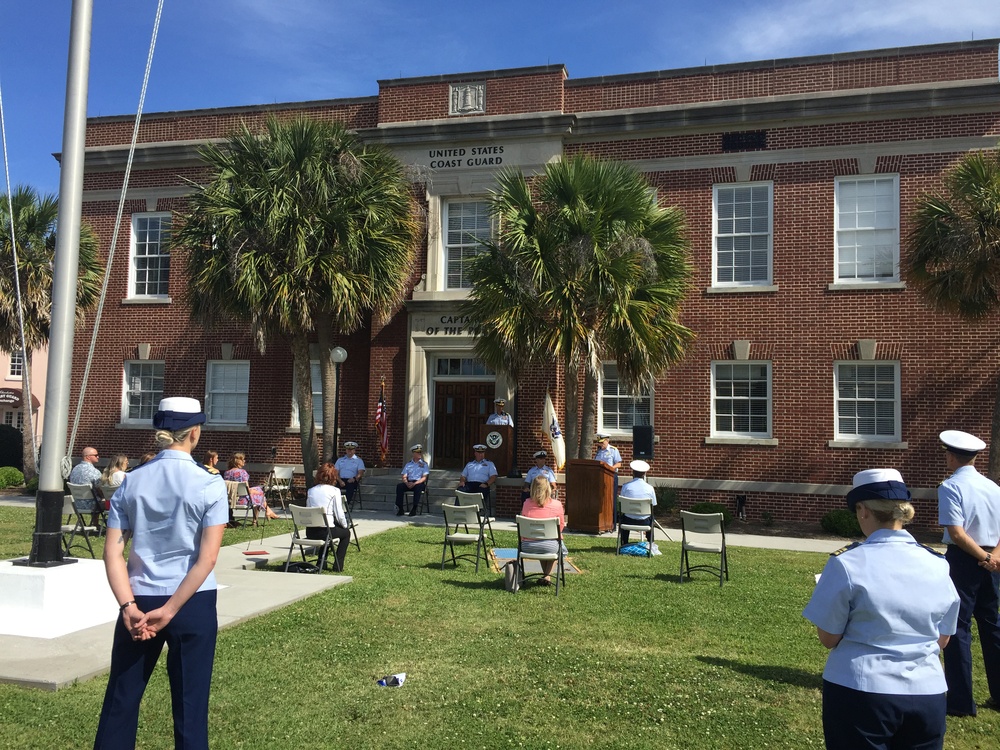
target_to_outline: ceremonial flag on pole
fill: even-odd
[[[556,471],[560,471],[564,468],[566,460],[566,452],[565,443],[550,395],[547,391],[544,404],[542,430],[549,435],[553,456],[553,467]]]
[[[383,464],[385,462],[388,449],[387,411],[386,407],[385,396],[384,377],[381,383],[380,393],[375,412],[374,425],[379,438],[380,460]]]

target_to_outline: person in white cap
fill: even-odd
[[[610,444],[610,435],[602,432],[595,435],[595,442],[597,446],[595,451],[594,460],[602,461],[608,464],[615,472],[614,483],[614,494],[616,498],[619,493],[619,478],[618,473],[623,462],[622,457],[618,449]]]
[[[948,545],[946,555],[952,578],[962,600],[957,632],[944,652],[944,667],[948,685],[947,714],[955,716],[975,716],[978,708],[973,696],[972,674],[971,621],[976,618],[990,698],[984,706],[996,709],[1000,706],[1000,625],[998,621],[999,596],[998,577],[987,569],[992,561],[1000,535],[1000,486],[977,471],[974,465],[977,454],[987,447],[983,441],[970,434],[956,430],[946,430],[938,436],[945,451],[946,465],[951,474],[938,488],[938,521],[944,528],[944,542]]]
[[[504,411],[506,401],[501,398],[494,399],[494,413],[489,416],[486,421],[486,425],[506,425],[512,427],[514,426],[512,417]]]
[[[94,745],[95,749],[135,747],[140,700],[163,646],[168,645],[167,670],[171,688],[175,747],[207,749],[209,696],[218,624],[214,570],[229,513],[228,496],[223,478],[209,472],[191,457],[206,419],[196,398],[163,398],[153,419],[156,445],[162,450],[155,458],[132,469],[112,496],[104,558],[109,584],[121,610],[114,633],[110,673]],[[132,546],[126,563],[125,554],[129,540]]]
[[[404,515],[404,497],[407,492],[413,492],[413,503],[409,516],[416,516],[419,510],[421,496],[425,488],[430,469],[428,464],[423,459],[423,445],[418,443],[411,447],[412,458],[403,468],[401,475],[401,480],[396,487],[396,505],[397,509],[396,516]]]
[[[855,750],[859,748],[941,748],[946,727],[946,683],[938,655],[956,629],[960,601],[941,553],[919,543],[903,528],[914,516],[910,493],[897,470],[874,469],[857,473],[846,499],[867,539],[833,552],[802,615],[816,626],[819,642],[830,651],[823,674],[823,724],[826,747],[832,750]]]
[[[536,476],[543,476],[550,482],[550,490],[552,497],[556,497],[556,479],[554,471],[546,465],[548,453],[544,450],[538,450],[533,455],[535,465],[529,469],[525,476],[521,499],[523,501],[528,499],[531,494],[530,490],[532,482]]]
[[[638,459],[629,463],[634,478],[622,486],[619,496],[634,499],[650,499],[652,507],[657,505],[657,499],[654,487],[644,480],[651,466],[645,461]],[[618,523],[643,524],[652,524],[652,516],[642,517],[637,517],[621,514]],[[621,528],[619,532],[621,547],[629,544],[630,531]],[[646,533],[648,544],[653,542],[653,534],[652,530]]]
[[[461,474],[459,491],[470,493],[478,492],[482,494],[487,515],[492,516],[491,495],[491,489],[497,478],[498,472],[493,462],[485,458],[487,447],[484,443],[473,445],[474,459],[466,464]]]
[[[359,488],[359,484],[365,473],[366,468],[364,462],[356,453],[359,444],[354,441],[348,441],[344,443],[345,455],[338,458],[335,464],[337,473],[336,486],[343,490],[348,508],[353,509],[354,498]]]

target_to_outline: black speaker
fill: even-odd
[[[633,459],[653,459],[653,429],[651,425],[635,425],[633,428]]]

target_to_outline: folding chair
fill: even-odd
[[[341,497],[341,506],[342,508],[348,523],[348,528],[351,532],[353,536],[353,543],[359,552],[361,551],[359,540],[356,527],[352,517],[350,509],[342,492]]]
[[[480,556],[488,565],[484,534],[484,523],[481,516],[478,505],[455,506],[444,503],[442,507],[445,520],[445,536],[443,546],[441,568],[444,569],[446,554],[450,548],[453,563],[457,568],[457,558],[475,559],[477,573]],[[454,544],[465,544],[470,545],[476,543],[475,555],[467,554],[455,555]],[[469,531],[470,526],[474,527],[475,533]],[[458,527],[464,527],[464,531],[460,532]]]
[[[90,535],[99,535],[100,531],[97,526],[87,524],[82,513],[89,511],[83,511],[72,495],[64,495],[64,501],[63,512],[67,518],[65,524],[61,525],[62,541],[68,556],[73,546],[82,546],[74,543],[77,536],[82,537],[92,558],[96,558],[90,539]]]
[[[525,575],[524,568],[524,560],[529,559],[540,561],[557,561],[555,595],[559,594],[560,582],[565,586],[565,565],[564,548],[558,517],[539,519],[516,515],[516,521],[518,532],[517,565],[521,584],[528,578],[539,578],[544,577],[544,573]],[[548,553],[530,552],[523,549],[525,541],[557,541],[557,551]]]
[[[292,466],[284,466],[274,465],[271,471],[265,492],[266,497],[275,499],[281,504],[283,511],[287,511],[292,499],[292,484],[294,469]]]
[[[426,510],[427,515],[431,513],[430,502],[430,483],[428,478],[424,483],[420,503],[417,509],[418,514],[422,513]],[[406,496],[412,494],[413,490],[412,488],[407,490],[403,493],[404,503],[404,510],[406,506],[405,501]]]
[[[680,571],[680,581],[684,582],[685,571],[690,579],[691,570],[706,570],[719,577],[720,588],[723,584],[723,575],[727,581],[729,577],[727,551],[722,513],[702,514],[681,511],[682,549]],[[691,566],[689,560],[689,552],[717,554],[721,557],[718,566],[704,564]]]
[[[258,520],[254,515],[254,509],[248,485],[244,482],[238,482],[236,492],[237,498],[236,505],[234,509],[234,521],[243,526],[251,525]],[[237,518],[237,512],[243,510],[242,517]],[[263,519],[266,523],[266,512]],[[257,516],[262,515],[258,512]]]
[[[621,531],[639,531],[646,542],[647,550],[647,558],[652,556],[652,539],[654,535],[654,524],[652,520],[648,523],[636,521],[624,518],[625,515],[635,517],[652,518],[652,501],[648,498],[628,498],[620,496],[617,499],[619,512],[618,517],[619,527],[616,536],[616,555],[621,553]]]
[[[320,573],[324,570],[327,555],[331,541],[328,525],[324,509],[319,507],[306,507],[290,504],[289,508],[292,518],[293,530],[284,572],[288,571],[294,548],[298,547],[302,557],[302,563],[306,562],[306,549],[314,550],[318,556],[318,561],[317,565]],[[307,527],[324,527],[327,531],[325,539],[310,539],[305,536]]]
[[[485,507],[484,499],[481,493],[469,493],[456,490],[455,492],[456,500],[455,505],[475,505],[480,508],[481,517],[485,527],[489,531],[490,539],[490,543],[493,547],[497,546],[495,540],[491,523],[495,518],[489,516]]]
[[[77,484],[66,482],[70,493],[81,512],[91,513],[91,525],[97,527],[99,531],[106,527],[106,513],[101,502],[97,497],[92,486],[88,484]]]

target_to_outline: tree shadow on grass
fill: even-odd
[[[782,665],[770,665],[750,664],[722,658],[706,656],[697,656],[696,659],[709,665],[726,668],[765,682],[780,683],[802,688],[822,690],[822,675]]]
[[[486,580],[476,581],[442,580],[441,583],[454,586],[461,588],[473,590],[477,590],[494,589],[501,592],[503,591],[503,581],[496,578]]]

